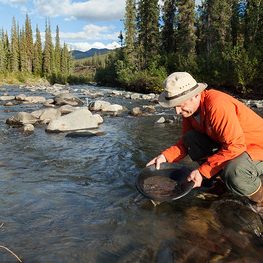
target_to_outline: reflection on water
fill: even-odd
[[[223,208],[218,204],[214,210],[215,205],[219,200],[204,200],[197,198],[194,190],[185,198],[169,203],[164,203],[155,208],[150,201],[140,196],[134,185],[135,177],[150,159],[157,155],[164,148],[174,143],[180,134],[180,128],[173,124],[162,126],[153,124],[159,116],[138,117],[105,117],[105,121],[101,128],[106,134],[102,136],[75,138],[65,137],[65,134],[46,134],[43,127],[37,127],[33,135],[28,136],[13,128],[6,126],[5,121],[12,113],[4,111],[5,107],[1,106],[0,145],[1,149],[0,166],[0,223],[4,224],[0,229],[0,244],[9,247],[26,263],[47,262],[61,263],[82,262],[96,262],[100,263],[121,262],[220,262],[224,261],[237,262],[244,258],[248,262],[261,262],[263,251],[262,238],[253,231],[261,223],[253,212],[248,212],[231,215],[234,209],[232,204]],[[7,252],[0,250],[0,262],[15,262],[14,258]],[[30,108],[20,105],[7,109],[15,111]],[[124,100],[122,104],[130,107],[130,101]],[[186,160],[186,165],[192,165],[190,161]],[[222,213],[229,215],[224,217]]]

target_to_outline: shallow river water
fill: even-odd
[[[37,126],[33,134],[27,135],[16,128],[12,128],[5,124],[5,120],[19,111],[31,111],[40,107],[40,105],[19,105],[11,107],[0,106],[0,246],[5,246],[15,252],[24,263],[90,263],[156,262],[160,263],[181,262],[262,262],[263,254],[263,240],[260,236],[262,223],[256,214],[240,205],[239,201],[234,198],[223,201],[217,198],[203,199],[200,191],[193,191],[185,197],[171,203],[163,203],[156,207],[137,192],[135,185],[136,176],[149,160],[155,156],[163,149],[174,143],[180,134],[180,126],[176,124],[156,125],[155,121],[159,119],[161,114],[170,116],[172,112],[163,112],[159,107],[157,114],[141,117],[132,117],[127,114],[119,117],[105,116],[100,129],[106,133],[102,136],[73,138],[65,137],[65,133],[54,134],[46,133],[44,126]],[[105,96],[104,100],[115,101],[128,108],[148,102],[116,98],[112,98]],[[0,263],[17,262],[14,256],[0,248]],[[10,94],[23,93],[30,94],[30,92],[7,87],[1,89],[1,95],[6,89]],[[184,164],[193,165],[190,161],[186,160]],[[87,86],[86,89],[95,89]]]

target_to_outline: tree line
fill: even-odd
[[[10,73],[19,75],[23,74],[44,77],[53,82],[60,82],[65,83],[70,75],[72,66],[72,60],[70,52],[66,44],[62,46],[60,44],[59,29],[58,25],[56,28],[55,45],[52,40],[52,34],[49,21],[46,22],[45,35],[44,43],[42,43],[41,34],[37,25],[34,38],[31,23],[31,22],[27,14],[24,24],[21,29],[13,16],[11,32],[9,35],[3,28],[0,32],[0,74],[4,75]]]
[[[162,0],[160,7],[157,0],[126,0],[126,8],[124,22],[124,43],[122,47],[109,57],[105,66],[97,70],[96,80],[103,84],[121,85],[129,89],[143,92],[152,91],[160,91],[163,79],[173,71],[187,71],[194,75],[198,81],[203,81],[215,86],[233,87],[240,92],[245,93],[252,91],[263,91],[263,69],[262,65],[263,59],[263,1],[259,0],[204,0],[200,6],[196,7],[194,0]]]

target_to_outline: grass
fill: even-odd
[[[23,84],[27,85],[44,84],[44,85],[49,83],[48,82],[45,78],[41,78],[40,76],[36,76],[29,73],[19,72],[16,73],[12,72],[8,72],[6,73],[0,73],[0,85],[19,85]]]

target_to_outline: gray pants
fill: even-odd
[[[248,196],[254,193],[260,187],[261,183],[260,175],[263,175],[263,161],[253,161],[247,153],[245,152],[230,161],[229,160],[223,170],[219,172],[218,176],[220,176],[225,183],[228,189],[237,194],[244,196]],[[220,147],[218,143],[214,141],[206,135],[193,130],[191,130],[184,135],[183,140],[184,144],[188,151],[189,155],[193,161],[197,161],[200,165],[201,164],[206,161],[207,157],[217,152]]]

